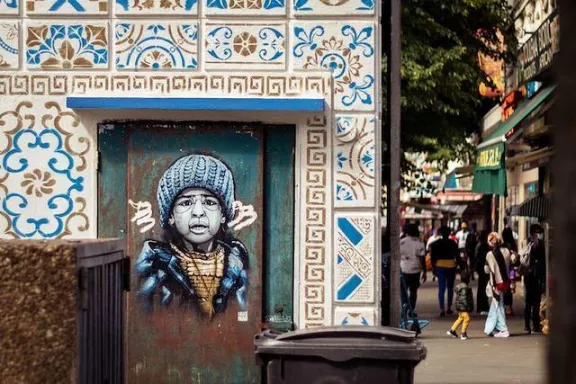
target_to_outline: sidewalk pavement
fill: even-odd
[[[507,317],[507,324],[512,336],[507,339],[487,338],[483,333],[485,316],[473,316],[468,332],[469,340],[454,339],[446,335],[446,331],[450,328],[457,315],[440,319],[437,301],[437,283],[431,281],[431,274],[429,280],[420,288],[416,310],[420,318],[430,320],[430,325],[424,329],[420,337],[428,351],[427,359],[416,367],[415,384],[545,384],[546,370],[545,360],[548,338],[540,334],[525,335],[523,331],[524,326],[523,313],[524,304],[522,295],[517,293],[514,298],[514,307],[516,315]],[[476,300],[476,288],[473,282],[474,297]]]

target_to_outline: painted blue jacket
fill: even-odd
[[[153,306],[154,295],[159,293],[161,305],[165,306],[169,305],[175,295],[180,295],[183,301],[194,301],[196,294],[189,279],[181,267],[178,259],[168,244],[152,240],[148,240],[144,242],[143,248],[135,263],[135,271],[142,279],[138,295],[145,309],[152,310]],[[247,272],[248,266],[248,254],[243,244],[236,239],[226,243],[220,241],[216,242],[224,248],[225,255],[224,268],[225,272],[218,291],[214,298],[214,308],[216,313],[222,312],[226,307],[228,296],[234,294],[242,311],[246,310],[246,294],[248,282]]]

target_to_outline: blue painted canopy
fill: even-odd
[[[68,108],[77,109],[135,109],[178,110],[227,111],[270,111],[303,112],[324,112],[324,100],[320,98],[211,98],[207,97],[189,98],[163,97],[67,97],[66,104]]]

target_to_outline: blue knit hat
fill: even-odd
[[[228,167],[221,161],[213,157],[206,155],[193,154],[181,158],[169,167],[161,178],[158,186],[157,195],[158,206],[160,213],[161,226],[167,228],[173,201],[184,189],[191,188],[203,188],[211,192],[218,198],[221,203],[224,216],[229,220],[232,220],[234,212],[233,208],[234,196],[234,182],[232,173]]]

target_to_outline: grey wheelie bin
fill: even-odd
[[[413,384],[415,366],[426,357],[426,350],[413,332],[387,327],[331,327],[301,330],[285,333],[280,333],[268,330],[255,336],[256,359],[258,364],[264,367],[263,382],[267,384],[371,384],[375,383],[390,384]]]

